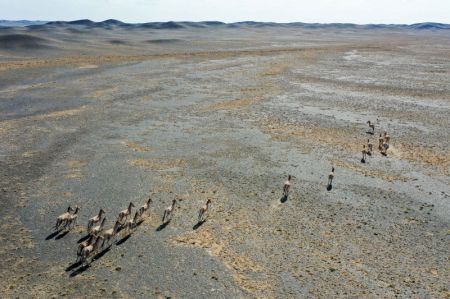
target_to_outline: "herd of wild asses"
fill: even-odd
[[[126,209],[120,211],[113,227],[109,229],[105,229],[104,227],[106,220],[105,211],[101,208],[98,214],[88,220],[87,229],[88,234],[87,239],[78,245],[77,256],[77,262],[79,261],[83,264],[88,262],[88,258],[97,252],[99,249],[104,247],[105,243],[109,244],[116,239],[116,237],[120,230],[124,230],[129,235],[133,229],[137,227],[138,223],[143,220],[143,216],[148,209],[152,200],[149,198],[146,203],[141,206],[130,219],[128,219],[131,214],[131,210],[134,205],[131,201]],[[67,229],[69,230],[74,227],[77,221],[80,208],[77,205],[74,209],[69,206],[66,212],[57,217],[56,223],[54,229],[58,231],[62,229]]]
[[[378,142],[378,148],[382,155],[387,156],[387,151],[389,148],[390,137],[388,133],[385,131],[383,135],[380,132]],[[361,163],[365,163],[366,159],[367,156],[371,156],[373,151],[373,145],[370,140],[371,139],[367,139],[367,144],[363,146]],[[368,131],[369,134],[374,135],[375,133],[375,124],[373,124],[370,120],[366,122],[371,130],[372,131]]]
[[[108,229],[104,228],[106,220],[105,211],[100,208],[98,214],[88,220],[87,229],[88,234],[84,239],[86,240],[78,244],[76,263],[89,265],[89,259],[96,254],[99,250],[104,248],[105,244],[109,246],[116,241],[117,236],[122,230],[128,236],[135,230],[140,223],[144,221],[144,216],[150,206],[153,199],[150,198],[135,212],[133,217],[131,217],[134,205],[131,201],[127,208],[119,212],[113,227]],[[62,230],[69,231],[76,225],[80,209],[77,205],[74,209],[69,206],[66,212],[58,216],[54,228],[58,232]],[[379,134],[379,143],[378,148],[381,153],[386,156],[389,147],[390,137],[386,131],[383,135]],[[167,207],[164,211],[162,219],[162,225],[165,226],[171,221],[177,200],[173,199],[171,205]],[[197,224],[203,223],[206,219],[212,199],[208,198],[206,202],[200,209],[198,215]],[[362,157],[361,162],[364,163],[367,155],[371,156],[373,152],[373,145],[369,139],[367,139],[367,144],[363,145]],[[292,175],[289,175],[283,187],[283,199],[287,200],[291,186]],[[328,176],[327,190],[330,191],[332,187],[332,183],[335,176],[335,168],[333,167]],[[369,129],[368,134],[375,135],[375,124],[368,120]]]
[[[132,218],[132,209],[135,205],[131,201],[126,209],[120,211],[112,228],[105,229],[106,216],[105,210],[100,209],[98,214],[88,220],[87,227],[87,235],[84,241],[80,242],[77,249],[77,256],[76,263],[89,265],[89,258],[97,254],[99,250],[103,249],[106,243],[108,247],[115,242],[119,232],[124,231],[126,236],[130,235],[144,219],[145,213],[149,210],[152,199],[148,198],[147,202],[137,209]],[[58,216],[54,228],[58,233],[62,230],[69,231],[76,225],[80,209],[77,205],[74,209],[70,205],[66,212]],[[201,224],[206,220],[210,205],[212,202],[212,198],[208,198],[206,202],[200,209],[198,215],[197,224]],[[165,209],[162,219],[162,225],[166,225],[171,221],[177,200],[173,199],[171,205]]]

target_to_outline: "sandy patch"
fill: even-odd
[[[25,228],[20,220],[14,215],[7,215],[2,218],[2,223],[0,226],[1,233],[0,234],[0,242],[2,243],[2,247],[0,247],[0,254],[4,254],[15,250],[21,248],[25,248],[29,249],[34,247],[35,245],[34,241],[29,230]],[[13,235],[9,235],[5,232],[10,232],[13,231],[16,233]],[[13,238],[15,240],[10,240]]]
[[[56,120],[64,118],[78,115],[87,110],[89,106],[85,105],[78,108],[64,110],[52,112],[44,114],[41,114],[33,116],[29,116],[16,119],[6,120],[0,121],[0,133],[6,133],[10,130],[14,128],[22,122],[25,121],[37,121],[52,120]]]
[[[112,88],[100,89],[95,91],[91,93],[91,96],[94,98],[102,98],[108,96],[110,96],[118,90],[118,88],[116,87],[110,87]]]
[[[450,151],[441,151],[431,148],[415,145],[404,143],[394,144],[396,145],[392,149],[388,150],[388,156],[390,150],[394,157],[395,156],[411,161],[434,166],[445,175],[450,175]]]
[[[79,66],[80,69],[93,69],[98,68],[98,65],[90,64],[87,64]]]
[[[218,258],[223,261],[224,265],[233,272],[233,278],[240,287],[251,293],[270,290],[271,286],[268,282],[255,280],[249,277],[249,273],[261,272],[265,271],[264,267],[251,260],[249,257],[236,253],[226,246],[225,242],[217,238],[209,231],[209,227],[205,226],[198,232],[191,232],[177,237],[172,241],[178,245],[187,245],[206,249],[209,254]]]
[[[84,175],[80,172],[73,172],[68,174],[67,175],[66,173],[65,178],[70,179],[81,179],[83,176]]]
[[[143,55],[118,55],[80,56],[71,56],[41,59],[30,59],[11,61],[0,63],[0,71],[7,71],[26,68],[54,67],[70,65],[79,67],[81,65],[99,65],[111,63],[128,62],[136,62],[157,59],[183,59],[194,58],[217,59],[221,59],[233,57],[262,56],[270,56],[275,54],[304,53],[310,53],[318,50],[335,51],[342,47],[330,46],[328,47],[300,48],[283,48],[271,49],[251,50],[205,51],[192,52],[155,54]]]
[[[15,86],[1,90],[0,89],[0,93],[14,93],[26,90],[28,90],[40,88],[47,88],[56,83],[57,82],[54,81],[50,82],[34,83],[32,84]]]
[[[366,176],[377,178],[390,182],[397,181],[401,181],[405,182],[409,180],[407,177],[399,175],[400,174],[392,175],[392,172],[387,172],[379,170],[374,169],[370,169],[362,167],[360,162],[351,163],[346,161],[338,160],[333,160],[332,162],[334,166],[336,166],[346,168],[354,171]]]
[[[7,133],[21,124],[21,122],[28,121],[56,120],[77,115],[81,114],[84,111],[86,111],[88,106],[83,106],[78,108],[65,110],[32,116],[9,120],[0,121],[0,133],[5,134]]]
[[[191,181],[191,191],[179,197],[184,200],[193,198],[203,205],[207,198],[212,198],[212,202],[211,209],[208,213],[208,218],[214,219],[222,223],[220,231],[213,230],[209,223],[205,223],[198,230],[189,232],[176,237],[171,241],[177,245],[191,246],[205,249],[210,255],[218,258],[232,273],[233,278],[238,285],[244,290],[258,297],[269,297],[274,286],[266,278],[260,279],[256,279],[254,275],[267,277],[268,268],[254,261],[250,256],[238,252],[232,248],[231,242],[239,241],[234,233],[236,231],[250,235],[254,233],[251,221],[245,217],[247,211],[235,211],[230,214],[230,211],[225,211],[224,203],[228,201],[228,195],[224,187],[219,185],[213,184],[207,180],[193,178]]]
[[[335,145],[347,150],[358,152],[362,149],[363,142],[360,137],[356,137],[356,129],[328,128],[323,128],[316,126],[306,126],[296,123],[285,123],[278,119],[273,118],[269,118],[259,122],[260,126],[264,132],[270,135],[274,140],[288,142],[299,140],[311,143],[317,143]]]
[[[300,142],[309,145],[321,144],[322,145],[336,146],[341,149],[355,153],[360,153],[365,140],[361,138],[359,132],[360,128],[349,129],[341,128],[324,128],[316,126],[306,126],[296,123],[286,123],[274,118],[270,118],[258,122],[263,132],[268,134],[274,139],[278,141],[289,142]],[[450,151],[441,152],[436,149],[428,148],[422,146],[394,140],[391,145],[387,153],[390,156],[432,166],[437,168],[447,176],[450,172]],[[390,181],[395,177],[378,173],[382,177],[389,178]],[[378,141],[372,138],[372,142],[376,148]],[[397,179],[403,180],[404,178],[398,177]],[[349,164],[343,167],[350,167]],[[376,155],[379,152],[375,150]]]
[[[29,158],[34,156],[39,152],[33,151],[27,151],[23,153],[22,152],[22,157],[27,158]]]
[[[173,186],[174,183],[182,177],[186,175],[185,174],[183,171],[164,171],[159,173],[160,176],[164,182],[164,183],[169,184],[171,185],[169,186]],[[157,192],[168,192],[173,190],[169,187],[165,187],[165,188],[160,187],[156,189],[160,190]]]
[[[33,120],[39,120],[58,119],[72,116],[77,115],[86,110],[87,110],[88,107],[89,106],[85,105],[78,108],[64,110],[40,115],[33,117]]]
[[[126,146],[136,152],[147,152],[151,150],[151,148],[147,146],[144,146],[140,145],[142,144],[141,142],[127,141],[128,142],[124,142]]]
[[[265,76],[274,76],[282,74],[284,72],[288,69],[288,65],[286,64],[273,64],[270,66],[262,72],[262,75]]]
[[[229,110],[238,109],[249,106],[256,103],[260,101],[262,99],[259,97],[254,97],[250,98],[238,99],[233,100],[225,101],[214,104],[206,108],[206,110]]]
[[[86,161],[76,160],[68,160],[70,161],[66,161],[66,167],[70,170],[68,171],[70,172],[65,174],[65,178],[70,179],[80,179],[84,176],[82,173],[82,168],[87,165],[87,162]]]
[[[83,167],[87,165],[87,163],[86,161],[78,160],[68,160],[70,161],[66,161],[66,166],[69,168],[79,168]]]

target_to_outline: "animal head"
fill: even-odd
[[[106,212],[101,208],[99,212],[100,215],[104,214]]]
[[[151,197],[150,199],[149,197],[147,202],[149,205],[152,201]]]
[[[131,207],[135,207],[135,206],[131,201],[129,205]]]
[[[333,168],[332,166],[332,172],[336,171],[335,170],[334,166]]]
[[[208,198],[206,203],[207,205],[211,203],[212,201],[212,199],[210,198]]]
[[[291,175],[288,175],[288,181],[290,181],[292,177]]]
[[[75,208],[74,214],[77,214],[80,209],[79,205],[78,207],[77,205]]]
[[[178,201],[176,199],[173,199],[172,203],[173,205]]]

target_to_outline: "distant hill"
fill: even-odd
[[[40,25],[48,23],[48,21],[34,21],[22,20],[14,21],[4,20],[0,20],[0,26],[3,27],[23,27],[33,25]]]
[[[7,50],[33,50],[48,49],[52,47],[49,41],[45,39],[38,37],[30,35],[22,34],[8,34],[4,35],[0,35],[0,49]]]
[[[250,21],[246,21],[231,23],[224,23],[216,21],[190,22],[173,22],[175,21],[163,22],[133,23],[125,23],[118,20],[110,19],[100,22],[96,22],[86,19],[71,21],[54,21],[50,22],[42,21],[29,21],[25,20],[17,21],[0,20],[0,26],[7,27],[21,27],[28,26],[32,29],[41,29],[44,27],[72,27],[76,28],[83,27],[83,29],[94,28],[109,28],[120,27],[130,29],[167,29],[204,28],[216,27],[231,28],[253,28],[276,27],[295,28],[318,29],[401,29],[424,30],[450,30],[450,24],[435,23],[431,22],[413,24],[409,25],[403,24],[367,24],[363,25],[348,23],[304,23],[300,22],[288,23],[260,22]]]
[[[427,22],[428,23],[421,23],[413,24],[409,26],[410,28],[419,29],[446,29],[446,30],[450,29],[450,24],[435,23],[431,23]]]

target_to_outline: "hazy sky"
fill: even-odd
[[[113,18],[127,22],[172,21],[194,21],[215,20],[230,22],[249,20],[260,21],[289,22],[315,22],[328,23],[332,22],[371,23],[400,23],[435,22],[450,23],[450,0],[303,0],[0,0],[0,19],[16,20],[20,19],[37,20],[73,20],[86,18],[97,21]]]

